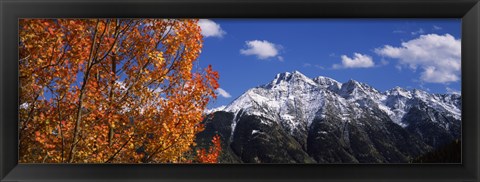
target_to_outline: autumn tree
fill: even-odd
[[[215,135],[212,140],[212,145],[208,150],[208,151],[205,149],[200,149],[196,151],[196,162],[203,163],[217,163],[221,150],[221,144],[220,137],[219,135]]]
[[[198,67],[197,60],[202,48],[202,38],[197,20],[189,19],[21,19],[19,27],[19,47],[20,107],[19,112],[20,162],[77,163],[154,163],[158,162],[177,163],[187,161],[184,154],[194,146],[195,135],[204,129],[202,125],[203,112],[209,100],[216,98],[215,90],[218,86],[218,74],[209,66],[204,69]]]

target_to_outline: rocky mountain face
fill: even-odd
[[[221,136],[223,151],[219,162],[230,163],[387,163],[406,163],[411,161],[415,158],[461,138],[461,95],[455,94],[432,94],[419,90],[407,90],[399,87],[383,92],[377,90],[369,85],[352,80],[342,83],[326,77],[309,78],[299,72],[295,71],[278,74],[270,83],[250,89],[227,106],[210,111],[204,121],[206,129],[196,137],[200,146],[206,146],[213,135],[217,134]]]

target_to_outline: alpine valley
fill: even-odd
[[[460,162],[460,145],[454,145],[453,154],[443,151],[453,151],[445,148],[459,143],[461,138],[461,94],[434,94],[415,89],[409,90],[398,87],[382,92],[366,84],[352,80],[342,83],[330,78],[324,77],[309,78],[297,71],[277,74],[271,82],[248,90],[229,105],[206,111],[206,116],[204,120],[205,130],[197,135],[198,148],[208,146],[212,137],[217,134],[221,137],[222,145],[221,163],[401,163],[424,162]],[[432,159],[429,155],[440,159]]]

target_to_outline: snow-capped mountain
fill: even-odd
[[[228,105],[208,112],[213,116],[228,115],[232,117],[223,117],[206,120],[207,128],[216,124],[213,122],[222,122],[224,126],[229,128],[229,134],[225,133],[223,137],[230,143],[228,147],[244,162],[270,162],[274,161],[303,162],[404,162],[423,153],[434,149],[460,137],[461,115],[461,96],[457,94],[432,94],[419,90],[408,90],[398,87],[382,92],[366,84],[353,80],[342,83],[330,78],[321,76],[311,79],[299,72],[295,71],[277,74],[271,82],[248,90]],[[249,156],[244,156],[245,148],[249,143],[244,142],[247,137],[249,142],[257,139],[256,150],[247,152]],[[284,150],[289,155],[275,158],[276,152],[267,151],[268,148]],[[266,151],[257,151],[264,146]],[[278,140],[276,144],[271,142]]]
[[[244,114],[251,114],[265,117],[287,124],[284,126],[299,124],[301,123],[289,123],[294,120],[304,122],[310,124],[317,115],[322,113],[322,109],[325,104],[325,99],[332,98],[335,106],[342,112],[338,114],[348,114],[349,109],[358,110],[359,107],[376,107],[387,113],[391,120],[405,128],[409,124],[402,122],[402,118],[412,106],[414,99],[422,102],[433,108],[457,119],[461,119],[461,104],[460,95],[440,94],[430,94],[424,91],[418,90],[414,90],[410,91],[399,87],[396,87],[383,93],[366,84],[351,80],[343,84],[333,79],[326,77],[318,77],[314,79],[310,79],[298,71],[289,72],[278,74],[271,83],[250,89],[226,107],[216,109],[236,113],[243,109]],[[301,112],[291,113],[290,106]]]
[[[215,112],[224,110],[226,106],[224,105],[214,108],[211,109],[207,109],[203,112],[206,114],[214,113]]]

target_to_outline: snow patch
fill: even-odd
[[[203,112],[206,114],[210,114],[215,112],[224,110],[226,107],[227,106],[223,105],[215,108],[209,109],[207,109]]]

